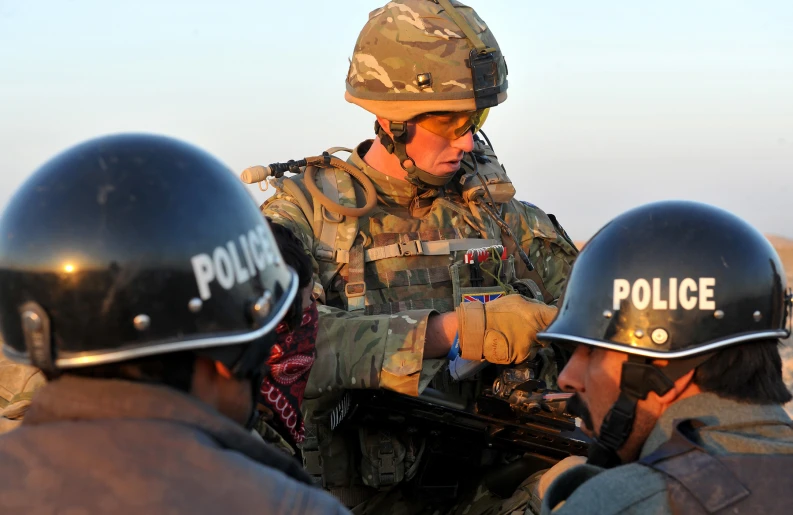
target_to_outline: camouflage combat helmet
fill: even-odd
[[[401,162],[412,161],[403,149],[407,135],[405,123],[421,114],[440,112],[480,112],[503,102],[507,96],[507,67],[495,37],[472,8],[451,0],[402,0],[392,2],[372,12],[358,39],[351,59],[346,85],[345,99],[390,122],[394,138],[383,142],[387,149],[398,156]],[[436,177],[410,165],[404,166],[412,183],[422,186],[442,186],[452,177]],[[375,128],[382,141],[384,133],[377,124]]]

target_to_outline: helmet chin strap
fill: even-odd
[[[259,414],[257,408],[261,394],[261,386],[264,375],[260,369],[253,373],[250,379],[251,383],[251,392],[252,404],[250,413],[244,427],[248,430],[253,429],[258,419]]]
[[[623,463],[617,452],[623,447],[632,432],[638,401],[646,399],[651,391],[662,397],[674,387],[675,381],[700,365],[714,354],[708,353],[690,359],[670,361],[666,367],[658,367],[651,364],[652,359],[639,356],[630,355],[628,360],[623,363],[619,397],[605,417],[598,436],[590,445],[587,463],[606,468],[612,468]]]
[[[375,132],[378,137],[381,144],[385,147],[389,154],[395,155],[399,160],[400,165],[407,174],[407,181],[421,189],[432,189],[439,188],[447,184],[457,173],[440,176],[432,174],[417,167],[414,160],[407,153],[406,146],[408,134],[407,127],[407,122],[389,122],[389,128],[394,137],[390,136],[376,120],[375,123]],[[410,163],[407,167],[404,163]]]

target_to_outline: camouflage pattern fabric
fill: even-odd
[[[451,311],[455,307],[452,271],[460,267],[459,286],[471,287],[471,276],[461,266],[465,254],[405,256],[366,262],[364,269],[366,308],[361,311],[348,311],[345,290],[350,274],[350,265],[318,256],[321,245],[313,219],[300,208],[297,199],[284,190],[281,178],[275,195],[266,201],[261,210],[276,223],[286,225],[298,236],[312,255],[315,274],[315,293],[321,302],[316,361],[311,371],[303,408],[307,426],[307,442],[324,441],[316,458],[303,448],[309,473],[319,474],[316,464],[320,462],[324,487],[345,500],[355,513],[432,513],[435,508],[406,500],[398,488],[381,487],[380,492],[355,479],[356,435],[333,433],[326,423],[330,413],[343,403],[343,391],[356,388],[382,388],[413,396],[418,395],[447,361],[443,359],[423,359],[428,319],[432,313]],[[355,149],[349,161],[371,179],[378,193],[378,205],[371,213],[352,224],[347,220],[339,226],[338,242],[354,238],[368,250],[411,240],[434,241],[472,238],[501,241],[501,228],[462,198],[457,180],[443,188],[420,193],[414,185],[390,177],[368,166],[362,159],[371,144],[368,140]],[[501,205],[501,214],[536,267],[547,290],[558,299],[577,252],[563,233],[540,208],[513,200]],[[457,508],[445,508],[443,513],[509,513],[529,504],[530,489],[521,487],[512,499],[502,500],[482,488],[466,493]],[[352,205],[355,184],[339,172],[336,179],[341,204]],[[483,288],[494,287],[499,271],[486,263],[482,265]],[[290,178],[308,196],[303,175]],[[327,195],[325,183],[318,173],[317,186]]]
[[[478,42],[472,41],[439,3],[427,0],[401,0],[391,2],[371,13],[355,44],[347,76],[345,98],[371,112],[394,121],[405,121],[419,114],[434,111],[462,111],[475,109],[473,77],[468,64],[472,51],[478,43],[493,52],[497,69],[498,103],[507,99],[506,86],[507,67],[494,35],[473,9],[455,1],[451,3],[468,31]]]
[[[348,91],[355,96],[385,100],[399,95],[412,94],[448,98],[466,98],[473,95],[473,85],[470,70],[466,64],[473,47],[461,29],[444,13],[441,5],[425,0],[404,0],[399,2],[391,2],[370,14],[369,21],[361,32],[353,53],[347,79]],[[460,14],[488,47],[498,48],[498,43],[490,30],[472,8],[453,2]],[[417,75],[432,71],[432,85],[422,88],[417,80]]]
[[[321,307],[316,361],[310,375],[306,399],[346,388],[384,388],[410,395],[419,395],[422,378],[424,344],[428,319],[431,313],[452,311],[452,283],[446,274],[442,280],[433,280],[433,272],[446,270],[455,262],[462,262],[462,256],[414,256],[410,258],[388,259],[366,263],[367,304],[385,306],[394,312],[367,314],[345,311],[344,288],[349,271],[347,266],[317,259],[313,256],[316,292],[324,303]],[[361,157],[372,143],[366,142],[355,150],[349,161],[363,171],[374,183],[379,197],[378,207],[365,218],[358,220],[358,230],[371,245],[384,245],[403,235],[421,236],[434,231],[444,239],[463,238],[501,239],[500,229],[489,218],[476,216],[453,189],[454,185],[447,186],[443,196],[421,198],[417,203],[417,188],[404,181],[395,180],[368,166]],[[557,230],[544,212],[516,201],[503,205],[502,214],[536,267],[546,287],[557,299],[560,295],[576,252]],[[274,221],[290,228],[314,255],[317,245],[311,224],[293,197],[280,190],[262,206],[263,213]],[[292,179],[302,182],[303,176]]]

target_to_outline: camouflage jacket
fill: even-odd
[[[365,309],[348,312],[346,289],[350,276],[350,264],[325,255],[315,222],[301,208],[297,198],[283,189],[283,179],[276,181],[277,193],[263,204],[262,211],[275,222],[287,226],[298,235],[312,255],[315,272],[315,293],[321,301],[316,361],[310,375],[306,399],[350,388],[383,388],[417,396],[446,360],[424,360],[424,345],[428,319],[432,313],[451,311],[456,306],[454,285],[470,286],[467,267],[462,265],[464,252],[425,256],[403,254],[386,259],[368,259],[376,253],[381,254],[412,242],[481,239],[501,243],[501,229],[487,216],[483,216],[473,204],[463,199],[459,181],[454,181],[440,190],[432,190],[418,195],[417,188],[408,182],[392,178],[367,165],[362,158],[372,143],[368,140],[354,150],[348,161],[363,172],[374,183],[378,197],[377,208],[354,223],[339,225],[337,239],[356,240],[366,249],[367,257],[363,275],[366,286]],[[509,200],[499,206],[501,215],[533,262],[547,290],[554,299],[558,298],[577,252],[562,228],[540,209],[530,204]],[[337,181],[342,203],[355,206],[354,184],[347,175],[326,170],[315,179],[321,190],[328,195],[327,180]],[[485,270],[483,287],[499,289],[491,275],[505,275],[503,270],[490,274]],[[306,194],[302,174],[290,179]],[[316,219],[319,206],[314,202]],[[329,213],[320,211],[327,221]],[[473,246],[488,246],[484,241]]]

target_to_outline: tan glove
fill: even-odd
[[[487,303],[473,302],[462,303],[457,309],[459,342],[462,358],[469,360],[485,360],[497,364],[507,364],[525,361],[529,356],[532,348],[537,345],[536,334],[545,328],[554,318],[557,312],[557,308],[517,295],[509,295]]]

